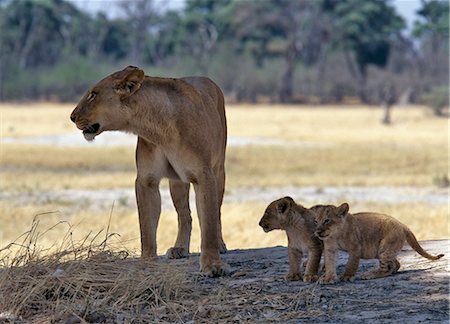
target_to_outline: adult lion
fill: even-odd
[[[169,178],[171,196],[178,215],[178,232],[175,244],[167,253],[169,258],[179,258],[188,256],[192,222],[189,204],[189,194],[190,182],[194,187],[201,231],[201,250],[200,265],[202,273],[212,276],[220,276],[226,273],[227,266],[220,261],[219,251],[226,251],[221,232],[220,210],[224,192],[225,176],[224,165],[227,133],[223,94],[218,86],[206,77],[162,78],[145,76],[143,70],[129,65],[124,70],[116,72],[106,77],[90,88],[77,105],[70,118],[83,133],[88,142],[104,131],[117,130],[136,134],[138,138],[136,153],[137,177],[135,185],[141,236],[141,249],[143,257],[156,257],[156,233],[161,210],[161,200],[159,188],[161,178]]]

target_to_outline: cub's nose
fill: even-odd
[[[71,121],[75,123],[76,119],[75,115],[73,113],[70,117]]]

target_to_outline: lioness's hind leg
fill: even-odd
[[[178,215],[178,229],[177,238],[174,246],[167,251],[167,257],[174,259],[183,258],[189,256],[189,249],[192,224],[192,219],[189,204],[189,194],[190,184],[181,182],[181,181],[171,179],[169,182],[171,197]]]
[[[224,166],[222,165],[215,170],[218,197],[219,215],[218,231],[219,247],[219,252],[223,254],[227,252],[226,244],[225,243],[223,239],[222,233],[221,218],[221,207],[225,190],[225,173]]]

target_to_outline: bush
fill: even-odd
[[[423,103],[431,108],[436,116],[448,116],[448,112],[449,102],[449,90],[448,86],[440,86],[438,87],[433,87],[430,91],[425,93],[421,98]]]

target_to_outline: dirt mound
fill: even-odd
[[[449,287],[448,256],[449,240],[420,242],[431,253],[447,253],[444,258],[435,262],[424,259],[407,247],[398,255],[402,266],[399,273],[386,278],[364,281],[358,279],[352,283],[340,283],[329,286],[296,282],[285,282],[283,278],[288,268],[286,247],[282,247],[248,250],[233,250],[222,256],[231,266],[231,276],[217,279],[204,277],[199,274],[198,254],[184,260],[168,260],[163,256],[156,262],[144,261],[131,255],[126,251],[106,249],[104,244],[95,245],[74,244],[72,248],[44,257],[22,254],[23,259],[17,259],[0,269],[0,322],[30,322],[103,323],[176,322],[180,323],[205,322],[272,322],[295,323],[306,321],[342,323],[355,322],[409,322],[449,322]],[[359,274],[376,264],[375,259],[361,262]],[[338,273],[342,273],[346,258],[346,253],[339,253]]]

